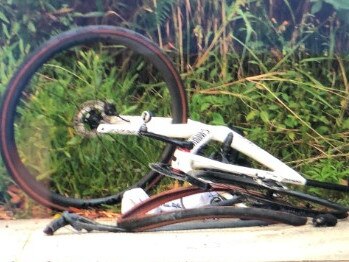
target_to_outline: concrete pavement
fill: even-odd
[[[24,220],[0,221],[0,241],[1,245],[0,262],[18,261],[23,262],[28,261],[32,262],[81,261],[150,261],[154,262],[159,261],[201,261],[284,261],[317,260],[349,261],[349,223],[348,219],[339,221],[336,227],[330,228],[315,228],[310,223],[305,226],[297,227],[278,225],[263,227],[200,230],[184,231],[133,233],[78,233],[69,227],[59,230],[54,236],[47,236],[41,231],[51,220]]]

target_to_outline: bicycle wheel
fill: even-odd
[[[128,231],[145,231],[159,227],[189,221],[196,221],[204,219],[231,218],[238,218],[251,220],[255,220],[255,219],[272,223],[283,223],[296,226],[304,225],[307,220],[306,218],[283,212],[258,208],[249,208],[227,207],[205,207],[201,208],[189,209],[164,213],[155,215],[150,215],[139,217],[134,217],[123,219],[119,219],[117,223],[118,227],[125,229]]]
[[[174,123],[187,122],[187,102],[185,90],[178,73],[166,55],[161,52],[159,47],[143,36],[132,31],[112,26],[89,26],[68,31],[53,38],[44,44],[27,58],[9,82],[1,107],[1,151],[4,162],[10,174],[22,189],[31,197],[40,203],[48,207],[62,210],[71,207],[83,208],[105,204],[113,204],[119,201],[121,192],[132,186],[142,186],[153,184],[159,175],[149,170],[148,163],[160,160],[164,163],[172,156],[173,148],[151,139],[132,136],[106,135],[96,135],[95,129],[107,109],[115,114],[115,108],[119,114],[140,115],[142,111],[147,110],[158,116],[171,117]]]

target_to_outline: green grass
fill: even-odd
[[[140,115],[143,110],[149,110],[158,115],[170,115],[169,97],[163,84],[155,72],[143,82],[142,75],[145,68],[149,74],[151,69],[139,59],[127,57],[125,53],[119,54],[118,47],[95,47],[92,51],[68,51],[68,56],[76,59],[67,59],[67,54],[63,54],[46,64],[40,73],[32,79],[31,84],[18,109],[18,116],[16,122],[16,139],[22,160],[31,172],[35,175],[37,180],[49,186],[62,195],[81,198],[99,197],[113,194],[132,185],[149,171],[148,162],[154,162],[159,158],[163,144],[146,139],[141,139],[137,137],[105,135],[90,137],[84,137],[77,132],[74,126],[74,119],[78,113],[82,104],[88,101],[113,101],[119,113]],[[160,98],[163,103],[156,103]]]
[[[290,65],[288,70],[246,77],[237,81],[225,82],[200,82],[192,93],[192,117],[199,119],[204,117],[204,121],[216,124],[231,124],[241,128],[246,136],[270,152],[301,171],[309,169],[314,163],[327,158],[333,158],[340,162],[345,162],[348,157],[348,118],[343,116],[343,103],[347,98],[345,87],[341,85],[339,75],[336,86],[327,86],[319,81],[318,75],[306,71],[300,66]],[[304,174],[315,178],[314,173]],[[348,167],[343,165],[343,169]],[[331,175],[336,175],[333,171]]]

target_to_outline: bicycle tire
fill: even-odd
[[[84,208],[98,206],[105,204],[114,204],[119,202],[123,191],[132,186],[143,187],[147,186],[152,187],[159,179],[159,175],[152,171],[146,174],[142,173],[136,180],[116,192],[107,192],[105,196],[88,196],[84,199],[85,195],[68,195],[64,190],[66,185],[62,185],[60,190],[52,188],[52,181],[38,182],[47,173],[43,172],[36,174],[35,160],[28,164],[27,158],[32,155],[24,150],[25,139],[19,131],[21,127],[17,122],[22,120],[25,127],[35,136],[42,130],[41,138],[48,149],[44,148],[42,154],[47,162],[54,161],[54,157],[63,156],[65,165],[74,165],[69,160],[72,156],[70,152],[61,152],[64,148],[54,145],[54,141],[43,141],[51,139],[50,134],[56,131],[48,125],[42,128],[26,121],[24,112],[32,112],[28,119],[32,119],[41,124],[48,122],[67,123],[64,136],[73,136],[67,149],[78,151],[79,143],[75,149],[73,144],[85,139],[76,136],[73,124],[68,121],[73,121],[71,114],[65,118],[66,112],[58,107],[54,107],[56,111],[56,119],[40,107],[37,113],[34,100],[39,97],[35,91],[41,94],[47,89],[48,103],[56,98],[61,101],[55,103],[61,106],[69,106],[77,111],[78,102],[65,103],[71,98],[65,91],[76,92],[75,97],[82,99],[86,93],[78,93],[79,86],[70,86],[83,78],[75,72],[85,69],[78,63],[85,58],[97,63],[102,58],[115,65],[128,67],[117,76],[125,76],[124,83],[113,77],[115,83],[123,87],[128,92],[126,81],[133,70],[145,70],[138,74],[137,84],[143,80],[141,92],[136,85],[132,90],[132,99],[139,104],[144,103],[140,96],[149,93],[154,96],[159,95],[165,101],[169,100],[168,108],[161,108],[164,113],[167,109],[174,123],[185,123],[187,119],[187,98],[180,76],[167,55],[163,53],[157,45],[147,38],[133,31],[118,27],[110,26],[86,26],[65,32],[52,38],[27,57],[11,79],[3,96],[1,107],[0,133],[1,137],[1,153],[5,166],[16,183],[32,198],[41,204],[54,209],[65,210],[71,207]],[[167,145],[160,155],[161,162],[168,162],[175,148]],[[96,78],[105,74],[117,74],[113,68],[101,69],[97,66]],[[93,98],[98,99],[102,92],[99,86],[88,90]],[[74,166],[75,170],[83,167],[90,160],[86,158]],[[56,84],[54,88],[39,89],[41,84]],[[59,167],[58,163],[52,170],[46,170],[51,178],[51,172],[56,174]],[[102,52],[99,56],[94,54],[95,50],[84,53],[86,47]],[[66,63],[71,67],[65,71],[60,68],[61,64]],[[108,167],[106,156],[101,154],[100,161],[106,161],[104,168]],[[110,143],[97,135],[96,142]],[[97,153],[90,148],[90,158],[97,157]],[[70,62],[69,58],[73,55],[77,56],[76,63]],[[28,138],[26,142],[29,147],[36,145]],[[101,87],[107,86],[108,82],[103,78]],[[135,57],[136,66],[127,60]],[[73,186],[80,186],[80,176]],[[51,76],[50,68],[58,69]],[[64,83],[67,87],[62,92],[60,88]],[[74,51],[76,47],[81,47],[82,52]],[[120,162],[129,160],[126,155],[124,159],[120,158]],[[122,100],[122,96],[115,95],[116,99]],[[116,170],[111,170],[106,176],[111,175]],[[96,186],[95,181],[90,181],[91,186]],[[60,179],[71,172],[65,172],[64,176],[56,177]],[[120,148],[129,149],[120,143]],[[108,45],[104,46],[100,43],[105,41]],[[153,70],[148,76],[146,70]],[[93,78],[86,73],[86,79]],[[35,149],[31,149],[32,154],[36,154]],[[40,117],[44,117],[46,121],[41,121]],[[156,82],[157,75],[161,81]],[[100,148],[89,146],[96,150]],[[61,135],[57,130],[56,136]],[[109,58],[106,51],[110,51]],[[54,96],[51,92],[57,92]],[[104,153],[108,151],[106,146]],[[55,149],[56,155],[52,155]],[[119,59],[124,58],[121,63]],[[27,105],[33,103],[32,107]],[[45,153],[51,155],[46,157]],[[89,82],[84,82],[88,86]],[[152,85],[152,89],[147,87]]]
[[[296,226],[300,226],[306,224],[307,218],[284,212],[258,208],[248,208],[226,207],[205,207],[203,208],[188,209],[179,211],[169,212],[161,214],[138,217],[132,217],[125,219],[118,219],[117,226],[128,231],[145,231],[169,225],[186,222],[187,221],[199,220],[211,218],[235,218],[264,221],[274,223],[282,223]]]

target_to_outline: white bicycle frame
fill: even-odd
[[[194,143],[194,147],[190,150],[176,149],[171,166],[176,169],[189,174],[195,174],[193,171],[203,169],[212,169],[219,170],[236,174],[243,174],[261,180],[270,179],[278,182],[302,185],[306,185],[306,179],[297,172],[278,159],[228,127],[222,126],[214,126],[191,120],[184,124],[173,124],[171,118],[161,117],[153,117],[146,124],[141,116],[134,116],[122,115],[119,117],[110,117],[108,123],[103,123],[98,126],[97,131],[100,134],[111,133],[123,135],[139,135],[141,130],[145,129],[149,132],[168,137],[186,139]],[[232,148],[255,160],[271,170],[265,170],[224,163],[201,156],[196,154],[200,148],[212,140],[223,143],[230,133],[234,134],[231,146]]]

